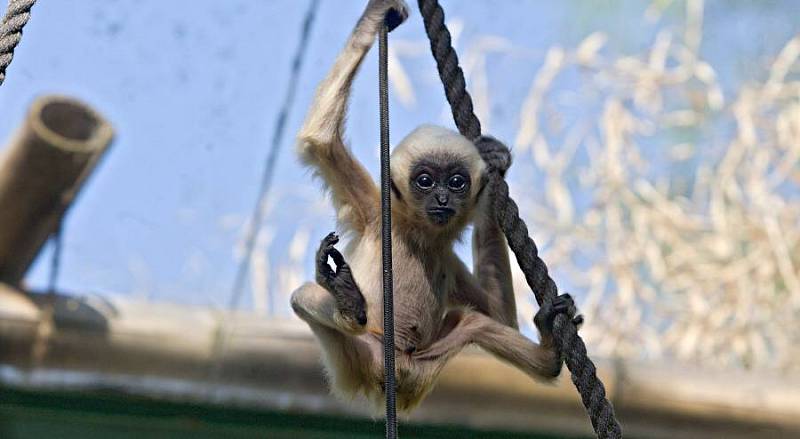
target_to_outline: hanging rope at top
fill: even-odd
[[[474,113],[471,97],[467,91],[464,76],[459,64],[457,55],[451,44],[451,36],[444,22],[444,12],[437,0],[417,0],[436,63],[455,122],[461,134],[474,141],[489,170],[488,186],[498,221],[539,304],[551,301],[558,295],[557,286],[548,273],[547,266],[539,256],[536,244],[529,236],[527,226],[520,217],[518,206],[510,197],[508,186],[504,179],[504,174],[511,162],[510,153],[507,147],[492,137],[482,136],[480,122]],[[577,332],[577,328],[566,315],[561,314],[555,319],[554,330],[557,345],[571,373],[572,380],[579,392],[589,415],[594,429],[599,438],[622,438],[621,428],[615,417],[613,407],[606,397],[604,385],[597,376],[595,366],[588,357],[585,345]]]
[[[6,70],[12,61],[14,50],[21,40],[22,32],[23,28],[30,18],[30,11],[36,0],[9,0],[7,11],[0,25],[0,85],[4,83]]]

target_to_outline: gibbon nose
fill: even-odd
[[[446,206],[448,202],[448,198],[447,194],[437,194],[436,196],[439,206]]]

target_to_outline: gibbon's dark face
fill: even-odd
[[[418,206],[432,223],[438,226],[446,225],[469,205],[470,189],[472,183],[470,174],[465,162],[446,157],[424,158],[413,164],[409,176],[410,192]]]

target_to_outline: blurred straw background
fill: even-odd
[[[731,93],[724,93],[713,65],[698,53],[703,34],[704,1],[687,0],[682,31],[660,30],[650,46],[637,53],[619,53],[606,47],[607,35],[593,32],[574,47],[549,47],[519,111],[518,128],[513,139],[515,162],[511,176],[512,190],[557,280],[578,293],[587,322],[582,332],[596,354],[611,357],[654,359],[668,358],[709,367],[730,367],[787,373],[800,371],[800,333],[795,326],[800,317],[800,64],[800,34],[789,40],[763,69],[762,79],[738,85]],[[267,310],[267,302],[283,311],[290,291],[304,279],[311,242],[308,227],[296,230],[284,262],[268,264],[270,229],[265,230],[250,273],[256,309]],[[476,106],[488,133],[492,127],[487,58],[492,53],[525,53],[500,36],[483,35],[461,49],[461,57]],[[403,65],[411,59],[429,56],[424,40],[392,41],[390,67],[393,92],[404,106],[416,103],[414,85]],[[521,321],[529,332],[536,306],[519,270],[515,272]],[[670,1],[654,1],[642,18],[655,27]],[[579,89],[566,91],[553,85],[562,77],[577,78]],[[457,19],[450,23],[456,43],[464,23]],[[316,211],[325,212],[325,200],[315,200]],[[533,183],[530,174],[543,176],[543,184]],[[560,113],[580,114],[567,121]]]

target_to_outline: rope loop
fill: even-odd
[[[481,157],[488,167],[489,172],[498,172],[502,178],[513,163],[511,153],[508,147],[500,141],[491,136],[485,135],[481,135],[473,141]]]

